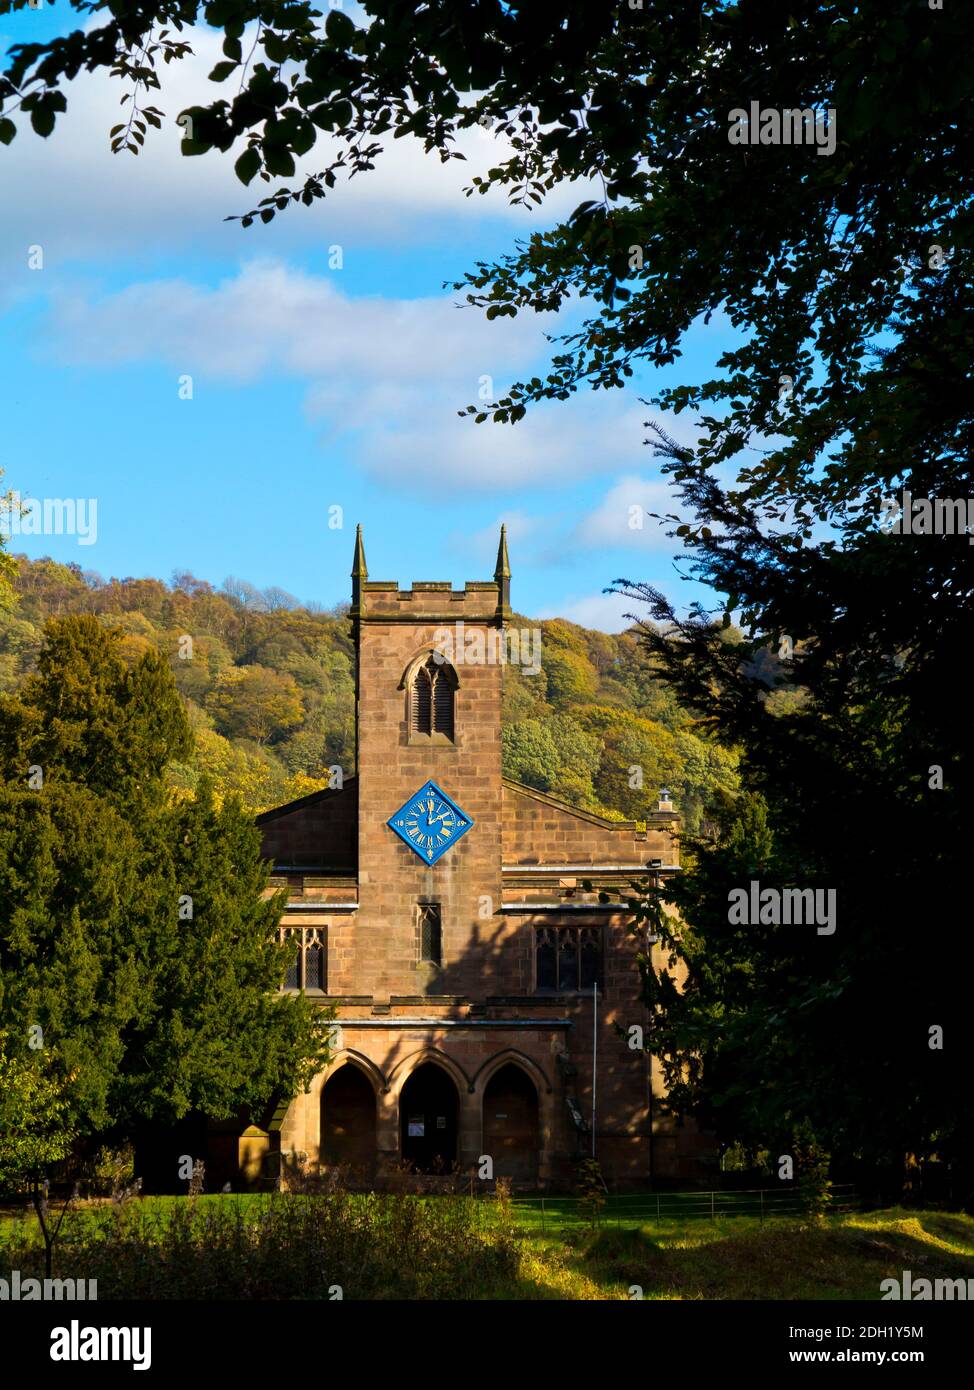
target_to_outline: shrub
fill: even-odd
[[[59,1244],[59,1276],[97,1280],[99,1299],[413,1299],[466,1299],[496,1292],[518,1272],[520,1250],[507,1203],[456,1196],[424,1198],[406,1194],[351,1194],[333,1191],[320,1194],[286,1193],[260,1198],[179,1198],[165,1204],[142,1201],[71,1212]],[[7,1251],[13,1266],[36,1277],[42,1256],[22,1224]]]

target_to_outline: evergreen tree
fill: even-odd
[[[121,636],[86,615],[52,621],[37,673],[16,696],[0,696],[0,1020],[12,1065],[22,1067],[39,1051],[64,1097],[64,1124],[83,1136],[171,1122],[195,1111],[221,1118],[293,1093],[319,1069],[328,1053],[309,1001],[277,993],[288,954],[276,936],[282,896],[264,897],[270,868],[260,859],[260,833],[235,802],[215,811],[207,784],[195,801],[167,804],[164,776],[169,760],[188,751],[188,729],[168,665],[153,652],[128,669],[117,654]]]

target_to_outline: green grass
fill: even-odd
[[[30,1245],[43,1248],[39,1224],[32,1207],[0,1206],[0,1253],[9,1244],[16,1231]],[[78,1202],[65,1216],[60,1239],[69,1240],[87,1229],[93,1231],[97,1229],[99,1215],[106,1211],[109,1205],[104,1199]],[[208,1194],[194,1198],[195,1209],[202,1218],[208,1212],[231,1203],[245,1212],[266,1205],[268,1198],[265,1194]],[[168,1214],[187,1203],[184,1196],[150,1196],[128,1204],[130,1210],[136,1208],[149,1226],[162,1227]],[[56,1197],[51,1203],[51,1224],[56,1224],[63,1203]]]
[[[675,1222],[681,1226],[700,1220],[733,1216],[750,1216],[764,1218],[801,1215],[801,1202],[797,1192],[793,1189],[780,1192],[674,1192],[608,1195],[597,1220],[600,1227],[670,1226]],[[531,1234],[560,1233],[588,1225],[589,1221],[582,1204],[577,1198],[566,1196],[517,1198],[514,1202],[515,1218],[520,1229]],[[836,1195],[832,1210],[844,1212],[850,1208],[850,1193],[844,1192]]]
[[[818,1224],[790,1216],[718,1215],[712,1222],[691,1203],[659,1219],[645,1220],[646,1200],[610,1199],[595,1230],[579,1220],[570,1200],[546,1199],[544,1232],[537,1202],[517,1202],[511,1211],[521,1247],[516,1272],[477,1286],[476,1277],[461,1296],[492,1299],[571,1300],[630,1299],[632,1286],[638,1286],[644,1299],[879,1300],[881,1281],[910,1269],[915,1278],[974,1278],[974,1218],[958,1213],[892,1208],[876,1212],[833,1214]],[[10,1253],[4,1246],[40,1243],[33,1214],[0,1216],[0,1272]],[[221,1196],[194,1198],[199,1220],[232,1202],[241,1211],[260,1210],[270,1199],[263,1196]],[[181,1197],[144,1198],[137,1204],[149,1232],[188,1200]],[[96,1223],[91,1208],[71,1212],[64,1231],[67,1238]],[[494,1203],[481,1199],[483,1220],[490,1222]],[[366,1197],[350,1199],[353,1212],[357,1204],[384,1200]],[[442,1198],[414,1199],[437,1204]]]
[[[594,1231],[577,1226],[542,1235],[536,1223],[527,1229],[521,1274],[536,1283],[535,1298],[630,1298],[633,1285],[641,1289],[643,1299],[879,1300],[881,1281],[911,1268],[916,1278],[974,1277],[974,1219],[964,1215],[893,1208],[872,1213],[832,1216],[818,1224],[785,1217],[768,1220],[746,1216],[719,1217],[713,1222],[693,1218],[634,1223],[611,1218]]]

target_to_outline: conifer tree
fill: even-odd
[[[282,897],[264,897],[270,868],[261,860],[259,832],[232,800],[216,812],[208,785],[195,801],[167,805],[163,776],[169,760],[188,752],[188,729],[171,672],[160,656],[148,652],[130,670],[118,655],[119,635],[85,614],[51,621],[37,671],[17,696],[0,695],[0,1016],[10,1066],[22,1068],[40,1053],[53,1084],[62,1087],[64,1128],[88,1136],[170,1123],[192,1112],[219,1118],[293,1094],[327,1057],[317,1017],[306,1000],[278,993],[287,953],[276,935]]]

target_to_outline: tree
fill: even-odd
[[[710,808],[733,796],[739,785],[737,753],[726,748],[712,738],[701,738],[685,729],[675,733],[677,770],[670,776],[667,786],[672,792],[681,815],[681,826],[693,836],[699,833]]]
[[[547,695],[549,703],[559,710],[565,710],[571,706],[590,701],[594,696],[597,685],[597,673],[592,665],[584,655],[570,651],[553,650],[545,653],[543,657],[543,668],[547,681]]]
[[[40,767],[45,782],[74,782],[115,799],[146,794],[159,786],[163,769],[171,759],[187,754],[190,746],[188,729],[167,662],[155,651],[148,652],[129,670],[119,653],[121,632],[108,633],[93,615],[72,615],[48,623],[36,674],[28,679],[17,696],[5,697],[0,707],[0,766],[6,781],[25,782],[30,766]]]
[[[10,493],[0,494],[0,612],[11,607],[13,599],[12,581],[16,573],[16,564],[6,550],[6,533],[12,509],[16,504]],[[0,468],[0,480],[3,476],[3,470]]]
[[[199,705],[204,703],[207,695],[221,675],[232,666],[232,658],[226,643],[216,636],[204,633],[193,637],[192,655],[184,658],[179,656],[181,632],[174,632],[167,635],[177,655],[172,667],[177,687],[181,695]]]
[[[603,805],[617,809],[631,819],[645,820],[648,812],[656,808],[660,790],[671,785],[679,770],[675,738],[665,727],[620,710],[602,707],[591,707],[579,712],[579,721],[584,729],[601,740],[600,760],[593,784]]]
[[[6,1031],[8,1064],[23,1070],[37,1046],[60,1085],[68,1124],[81,1136],[128,1132],[139,1126],[169,1124],[194,1111],[224,1119],[246,1105],[255,1109],[304,1085],[329,1056],[317,1017],[306,1000],[279,993],[288,953],[277,937],[282,895],[265,896],[270,868],[261,860],[259,832],[232,798],[217,810],[205,781],[193,801],[168,804],[165,777],[170,757],[188,750],[188,730],[168,666],[151,653],[129,671],[118,658],[119,635],[87,616],[52,621],[37,672],[17,697],[0,695],[0,1027]],[[43,780],[30,785],[25,757],[40,756],[43,752]]]
[[[75,1076],[68,1093],[74,1127],[96,1131],[111,1125],[116,1109],[112,1094],[124,1063],[127,1033],[145,1006],[146,965],[141,950],[155,913],[163,909],[165,896],[156,873],[143,877],[142,851],[129,819],[85,786],[53,783],[38,792],[6,784],[0,791],[0,1020],[25,1057],[32,1036],[56,1062],[63,1075]]]
[[[38,1049],[25,1055],[11,1056],[8,1052],[8,1033],[0,1029],[0,1189],[14,1189],[25,1182],[38,1180],[51,1164],[65,1158],[69,1154],[73,1135],[67,1116],[68,1107],[64,1093],[64,1082],[52,1074],[42,1051]]]
[[[33,625],[12,613],[4,613],[0,619],[0,687],[10,690],[16,687],[23,678],[25,671],[36,657],[41,645],[41,634]]]
[[[549,791],[583,808],[596,809],[597,805],[592,783],[593,774],[598,765],[599,741],[586,733],[572,717],[560,715],[541,720],[529,719],[502,730],[504,774],[542,791]]]
[[[52,1073],[37,1049],[29,1059],[7,1056],[7,1033],[0,1029],[0,1188],[17,1189],[25,1184],[29,1185],[45,1248],[45,1277],[52,1277],[54,1247],[70,1202],[76,1193],[65,1202],[56,1223],[51,1224],[45,1175],[49,1166],[68,1156],[74,1135],[69,1122],[64,1082]]]
[[[547,683],[543,671],[534,676],[525,676],[516,665],[509,665],[503,670],[502,725],[509,726],[529,718],[541,718],[552,712],[546,700]]]
[[[124,1086],[126,1109],[134,1118],[170,1120],[195,1111],[223,1119],[245,1105],[258,1112],[277,1091],[292,1093],[311,1078],[327,1058],[306,1000],[280,995],[289,949],[278,940],[277,930],[285,895],[264,896],[270,869],[260,858],[260,832],[234,797],[215,809],[210,788],[204,781],[193,800],[180,803],[173,811],[168,828],[174,889],[167,915],[155,921],[156,939],[150,943],[154,985],[151,1007],[130,1034]]]
[[[580,303],[590,312],[563,334],[549,370],[468,411],[474,419],[516,423],[538,401],[627,384],[638,368],[668,368],[692,324],[720,313],[737,338],[710,379],[667,387],[651,405],[696,417],[692,446],[659,436],[658,466],[679,492],[689,572],[711,587],[728,626],[736,614],[745,640],[728,644],[710,612],[679,620],[666,598],[636,584],[628,590],[657,623],[644,637],[661,673],[711,734],[740,751],[744,785],[763,800],[782,872],[839,895],[843,926],[812,955],[787,940],[748,936],[751,993],[743,1013],[780,1018],[781,1035],[755,1027],[747,1081],[756,1086],[789,1055],[792,1078],[814,1094],[805,1112],[832,1152],[935,1151],[970,1161],[974,1139],[962,1099],[969,941],[948,937],[951,967],[943,977],[915,970],[919,924],[955,922],[968,840],[963,793],[973,778],[966,724],[956,702],[956,657],[973,639],[970,553],[965,536],[883,534],[878,527],[891,498],[966,499],[974,495],[970,366],[974,329],[970,128],[974,95],[970,10],[895,0],[831,0],[827,3],[595,6],[574,0],[543,6],[437,0],[420,8],[371,5],[368,27],[333,13],[320,34],[304,6],[263,8],[265,62],[248,67],[239,38],[252,10],[229,1],[206,12],[228,35],[215,83],[241,70],[242,90],[232,99],[193,109],[192,154],[248,141],[236,164],[241,180],[290,178],[322,130],[341,147],[329,166],[292,187],[272,186],[245,223],[327,195],[342,173],[370,169],[388,132],[420,139],[438,158],[454,158],[457,134],[482,121],[498,135],[498,162],[471,180],[470,193],[501,187],[526,204],[568,179],[596,186],[562,224],[524,239],[509,255],[477,265],[455,288],[491,319]],[[170,2],[112,20],[101,30],[15,51],[4,92],[44,135],[65,105],[64,80],[86,62],[108,65],[123,48],[151,54],[151,23],[178,13]],[[754,661],[768,645],[795,653],[787,675],[806,700],[771,703]],[[797,111],[805,145],[762,144],[763,118],[751,116],[751,93],[765,109]],[[714,953],[723,952],[717,897],[698,902]],[[686,878],[685,911],[704,893],[710,847],[699,846],[700,879]],[[772,996],[783,951],[796,984],[784,1006]],[[816,1023],[800,1062],[784,1039],[803,1037]],[[776,1125],[791,1111],[785,1086]]]
[[[294,678],[262,666],[230,667],[222,673],[206,702],[220,732],[232,737],[252,738],[260,745],[301,724],[304,716],[304,706]]]

